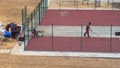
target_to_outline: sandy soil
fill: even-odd
[[[0,54],[0,68],[120,68],[120,60],[118,59],[109,59],[93,58],[81,58],[65,57],[42,57],[38,56],[40,57],[36,56],[22,56],[10,55]]]
[[[1,43],[0,44],[0,49],[12,49],[17,42],[17,40],[13,39],[9,40],[7,42],[5,41]]]
[[[0,0],[0,21],[2,21],[4,25],[4,28],[8,22],[8,21],[15,22],[18,24],[21,24],[22,19],[21,18],[21,9],[24,8],[25,4],[27,7],[28,12],[27,12],[29,16],[29,13],[31,13],[35,7],[39,2],[41,0]],[[12,41],[4,42],[1,44],[0,45],[0,49],[10,49],[16,44],[16,40],[10,40]]]
[[[0,0],[0,21],[2,21],[6,26],[6,24],[10,19],[12,22],[21,23],[21,9],[24,8],[25,4],[26,5],[28,9],[26,10],[28,10],[28,14],[32,11],[39,2],[41,0]]]

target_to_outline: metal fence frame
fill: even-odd
[[[30,40],[32,37],[32,33],[31,32],[33,28],[37,28],[37,26],[41,24],[41,21],[44,15],[48,8],[48,0],[41,0],[40,4],[39,2],[38,4],[34,10],[29,14],[31,15],[27,15],[27,7],[26,6],[21,10],[22,12],[22,32],[23,32],[25,37],[24,44],[24,51],[27,45],[28,45]],[[112,46],[112,41],[111,43],[112,39],[112,24],[111,26],[110,41],[110,49]],[[53,28],[54,28],[52,24],[52,34],[53,32],[52,37],[54,38]],[[52,41],[53,49],[54,47],[53,43],[54,45],[54,41]],[[82,30],[80,31],[83,32],[83,28],[83,27],[81,27]],[[82,42],[82,37],[81,37],[81,41]],[[83,43],[81,43],[81,48],[82,46],[82,44]],[[82,32],[81,34],[81,35],[82,36]],[[110,51],[111,53],[111,48]],[[82,24],[81,26],[83,26]],[[112,8],[113,10],[113,7]]]
[[[32,37],[32,30],[33,28],[37,28],[37,26],[41,24],[41,21],[44,15],[48,8],[48,0],[41,0],[35,8],[30,14],[31,15],[27,15],[27,6],[26,6],[21,10],[22,12],[22,34],[23,32],[25,37],[24,44],[24,51],[27,45],[28,45],[30,40]]]
[[[109,37],[107,37],[109,40],[107,43],[109,43],[109,48],[108,48],[110,53],[112,52],[112,48],[114,45],[113,45],[114,44],[113,38],[118,38],[119,39],[120,37],[118,37],[116,36],[116,37],[113,37],[113,35],[115,35],[115,33],[112,32],[117,32],[113,30],[116,29],[116,27],[118,28],[119,27],[120,28],[119,26],[114,26],[112,24],[108,26],[109,27],[109,31],[108,31]],[[84,40],[83,40],[84,37],[83,34],[84,34],[84,30],[85,30],[85,25],[83,24],[80,25],[80,33],[78,37],[80,38],[80,47],[81,49],[80,49],[81,51],[80,52],[85,52],[83,51],[83,47],[84,45],[83,45],[83,42]],[[51,44],[52,44],[51,48],[53,49],[51,51],[55,51],[54,48],[55,45],[54,44],[55,42],[54,42],[54,37],[56,37],[55,34],[56,33],[55,27],[56,28],[56,25],[54,25],[52,24],[52,25],[48,25],[49,28],[48,29],[50,29],[51,32],[50,32],[51,33],[50,35],[52,37],[52,43]],[[65,34],[60,32],[61,34]],[[58,32],[59,30],[57,30]],[[102,43],[102,41],[100,41]],[[104,39],[103,37],[102,38]],[[52,26],[50,27],[50,26]],[[119,31],[120,32],[120,30]],[[47,27],[47,26],[46,26]],[[115,27],[115,28],[114,28]],[[83,28],[84,28],[84,29]],[[67,31],[66,31],[67,32]],[[74,31],[73,31],[74,32]],[[59,37],[59,36],[58,37]],[[60,36],[61,37],[61,36]],[[92,38],[92,37],[91,37]]]
[[[74,8],[79,9],[80,9],[79,4],[79,2],[82,2],[83,7],[85,5],[89,6],[90,2],[93,2],[94,4],[93,10],[96,10],[100,8],[101,6],[101,2],[104,2],[101,0],[69,0],[71,1],[63,0],[59,0],[58,6],[60,7],[57,9],[63,9],[62,6],[63,1],[65,3],[70,2],[74,2],[74,6],[77,6]],[[118,1],[112,0],[106,0],[107,4],[106,2],[107,6],[110,6],[111,4],[111,8],[109,8],[109,10],[120,9],[120,8],[116,8],[118,5],[116,7],[115,3]],[[67,5],[67,4],[66,3],[66,5]],[[70,4],[69,3],[69,5],[70,5]],[[120,6],[119,5],[119,7],[120,7]],[[105,8],[104,7],[104,9],[105,9]]]

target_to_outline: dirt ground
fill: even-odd
[[[2,21],[5,25],[10,19],[10,21],[15,22],[21,24],[21,9],[24,8],[25,4],[27,6],[28,14],[33,11],[33,10],[37,4],[38,4],[40,0],[0,0],[0,21]]]
[[[9,21],[14,22],[18,24],[21,24],[22,22],[21,13],[21,9],[25,7],[23,6],[27,6],[27,11],[29,12],[27,12],[29,16],[29,13],[31,13],[35,7],[39,2],[41,0],[0,0],[0,21],[2,21],[4,25],[4,28],[8,22]],[[0,42],[0,49],[10,49],[15,45],[17,41],[13,39],[12,40],[7,42],[3,42],[2,45]]]
[[[13,39],[10,40],[6,41],[8,42],[4,41],[1,43],[0,44],[0,49],[12,49],[17,42],[17,40]]]
[[[120,59],[111,59],[95,58],[86,58],[64,57],[47,57],[43,56],[45,57],[39,56],[22,56],[14,55],[4,54],[0,54],[0,68],[120,68]],[[27,5],[29,13],[30,13],[39,1],[40,0],[0,0],[0,22],[1,20],[4,24],[5,25],[7,24],[8,20],[11,20],[12,21],[20,24],[21,22],[21,9],[26,5]],[[8,43],[6,43],[4,42],[5,45],[0,45],[0,49],[2,48],[9,49],[7,48],[12,48],[13,46],[14,43],[15,45],[16,39],[13,43],[13,41],[11,41]]]
[[[0,54],[0,68],[120,68],[120,60],[118,59],[109,59],[93,58],[81,58],[65,57],[50,57],[34,56],[24,56],[10,55]]]

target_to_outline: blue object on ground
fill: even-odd
[[[4,36],[4,37],[9,38],[11,37],[11,32],[7,31],[5,31]]]

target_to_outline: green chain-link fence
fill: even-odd
[[[37,26],[39,26],[41,22],[42,18],[44,15],[48,7],[48,0],[41,0],[39,4],[38,2],[38,4],[34,10],[29,14],[31,15],[27,15],[27,7],[25,6],[22,10],[22,32],[23,32],[25,36],[24,47],[26,47],[29,43],[29,42],[32,37],[32,32],[33,28],[37,28]]]

